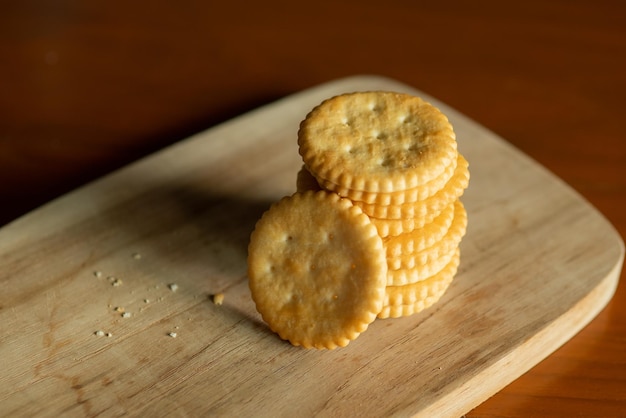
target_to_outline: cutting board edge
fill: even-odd
[[[580,332],[604,310],[611,301],[619,283],[625,256],[623,241],[619,258],[605,277],[595,288],[562,315],[554,320],[524,343],[527,362],[519,360],[519,346],[515,352],[511,351],[483,370],[424,409],[416,413],[415,417],[450,416],[462,416],[481,404],[526,373],[555,352]],[[509,367],[513,365],[519,365],[514,373],[504,374],[497,372],[504,367]],[[547,336],[556,329],[568,329],[569,332],[551,337]],[[572,323],[572,328],[564,327],[561,323]],[[459,399],[468,399],[472,402],[458,402]]]

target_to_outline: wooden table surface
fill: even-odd
[[[326,81],[355,74],[376,74],[391,77],[436,97],[497,133],[555,173],[596,206],[622,235],[626,236],[626,137],[622,126],[626,109],[626,3],[617,1],[530,1],[517,3],[493,1],[460,2],[358,1],[301,3],[271,0],[263,2],[191,2],[174,4],[166,1],[112,3],[101,1],[81,2],[32,0],[2,6],[0,21],[0,226],[54,198],[139,158],[232,117],[289,94]],[[626,287],[624,274],[612,301],[589,326],[544,361],[470,413],[467,417],[560,416],[624,416],[626,412]]]

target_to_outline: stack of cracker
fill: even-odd
[[[405,316],[424,310],[440,299],[456,274],[460,259],[459,244],[467,227],[467,214],[459,199],[469,183],[468,162],[458,153],[455,134],[448,120],[438,109],[414,96],[389,92],[364,92],[341,95],[328,99],[312,110],[301,123],[298,133],[299,151],[305,164],[297,178],[297,192],[276,202],[255,225],[248,249],[248,277],[252,297],[265,322],[282,338],[297,346],[333,349],[347,344],[363,332],[374,319]]]
[[[327,100],[312,110],[302,122],[298,135],[299,150],[305,165],[298,174],[297,187],[299,191],[321,189],[331,191],[349,199],[368,216],[382,238],[387,264],[387,278],[384,302],[379,318],[406,316],[424,310],[440,299],[455,275],[459,264],[459,245],[467,227],[467,214],[459,199],[469,184],[468,163],[458,151],[454,131],[448,120],[438,109],[419,98],[410,95],[388,92],[367,92],[341,95]]]

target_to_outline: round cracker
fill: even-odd
[[[376,227],[379,234],[382,238],[392,237],[410,233],[434,221],[441,213],[443,208],[438,211],[439,212],[434,211],[427,213],[422,217],[402,219],[382,219],[370,217],[372,224]]]
[[[421,312],[437,303],[445,293],[454,279],[454,275],[449,275],[439,278],[434,278],[419,283],[420,287],[420,299],[408,304],[388,305],[384,305],[382,311],[378,314],[378,318],[396,318],[408,316]]]
[[[248,259],[249,286],[257,309],[271,329],[281,337],[298,346],[330,349],[346,345],[367,329],[382,307],[386,281],[386,261],[381,239],[365,214],[348,200],[327,191],[309,191],[284,198],[272,206],[258,221],[250,239]]]
[[[385,296],[383,306],[409,305],[424,299],[429,294],[430,290],[435,283],[439,283],[446,280],[451,280],[456,274],[460,261],[460,250],[458,247],[452,254],[452,256],[443,269],[432,275],[424,280],[404,285],[392,285],[386,287]]]
[[[438,213],[452,202],[462,196],[469,183],[469,176],[468,164],[463,156],[459,153],[455,173],[446,184],[433,195],[425,200],[397,205],[389,205],[369,204],[357,201],[353,203],[360,207],[368,216],[380,219],[384,219],[397,220],[411,218],[423,218],[432,213]]]
[[[395,257],[387,257],[388,270],[395,270],[419,268],[419,266],[436,265],[440,259],[444,258],[454,250],[460,243],[466,232],[467,224],[467,213],[461,202],[458,200],[452,204],[454,208],[454,219],[449,229],[443,237],[433,245],[418,252],[406,253],[401,254]]]
[[[338,185],[321,178],[316,178],[317,183],[323,188],[334,191],[343,197],[351,198],[351,200],[369,204],[386,206],[387,205],[398,205],[406,203],[412,203],[429,198],[442,188],[449,180],[455,172],[457,164],[457,158],[452,163],[446,166],[444,172],[440,175],[427,183],[414,188],[386,193],[378,193],[352,189]]]
[[[387,259],[398,257],[403,254],[410,254],[418,252],[433,245],[444,237],[449,229],[454,219],[455,209],[455,202],[453,202],[438,215],[433,221],[414,231],[396,236],[391,236],[383,238],[383,246],[385,247]]]
[[[427,264],[416,265],[411,268],[403,268],[395,270],[390,269],[388,264],[387,281],[387,286],[401,286],[413,284],[424,280],[438,273],[447,267],[450,261],[454,259],[457,248],[455,247],[448,253],[444,254]]]
[[[326,100],[312,110],[301,123],[298,133],[299,151],[306,166],[315,177],[348,189],[379,193],[386,193],[414,188],[426,184],[440,176],[450,164],[454,163],[458,151],[454,132],[447,118],[435,107],[420,98],[401,93],[377,91],[343,94]]]
[[[324,189],[333,191],[343,197],[348,198],[361,207],[368,215],[383,218],[397,219],[401,218],[414,217],[428,209],[426,200],[432,202],[439,200],[450,200],[463,194],[469,183],[469,176],[468,163],[462,155],[458,154],[454,164],[449,165],[441,176],[428,184],[424,186],[391,193],[373,193],[343,188],[339,186],[317,178],[304,166],[300,170],[297,175],[297,191],[316,190]]]

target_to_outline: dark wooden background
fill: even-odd
[[[0,4],[0,226],[76,187],[161,148],[277,98],[329,80],[355,74],[380,74],[407,83],[449,104],[499,134],[569,183],[606,215],[622,236],[626,236],[626,2],[557,0],[513,2],[491,1],[292,1],[135,1],[131,2],[30,0]],[[545,416],[626,416],[626,287],[623,276],[613,301],[587,328],[539,365],[467,415],[472,417]]]

